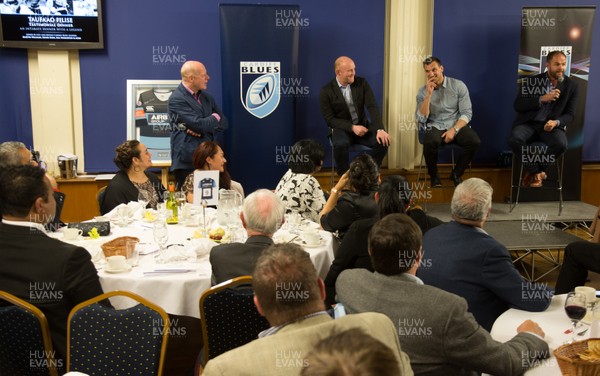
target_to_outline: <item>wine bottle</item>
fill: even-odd
[[[175,190],[174,183],[170,182],[168,187],[169,193],[166,205],[169,214],[166,220],[167,224],[178,224],[178,205],[175,196]]]

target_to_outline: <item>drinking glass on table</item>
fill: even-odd
[[[149,202],[149,199],[147,195],[147,192],[141,191],[139,191],[138,196],[138,204],[139,202],[142,208],[142,213],[144,213],[147,206]]]
[[[578,323],[585,317],[587,311],[586,304],[586,299],[584,294],[574,292],[570,292],[567,296],[565,302],[564,308],[567,315],[571,320],[573,328],[572,329],[572,339],[567,343],[571,343],[576,341],[576,335],[575,331]]]
[[[159,251],[155,257],[157,258],[161,256],[164,250],[166,244],[168,240],[168,230],[166,222],[163,218],[154,222],[153,227],[153,236],[155,241],[159,246]]]

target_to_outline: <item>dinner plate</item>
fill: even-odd
[[[315,248],[319,247],[323,245],[323,240],[324,239],[320,238],[319,242],[314,244],[309,244],[304,241],[305,240],[299,239],[293,241],[303,247],[310,248]]]
[[[130,271],[133,268],[129,265],[128,264],[125,268],[121,269],[114,269],[104,268],[104,271],[108,273],[121,273]]]

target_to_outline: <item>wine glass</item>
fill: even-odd
[[[159,253],[154,257],[159,258],[162,254],[165,246],[168,240],[168,230],[167,226],[166,221],[162,220],[156,220],[153,225],[153,236],[155,241],[159,246]]]
[[[564,308],[567,315],[571,320],[573,328],[572,331],[572,339],[568,343],[576,342],[576,332],[575,334],[576,327],[580,320],[584,318],[587,312],[585,295],[578,293],[574,292],[570,292],[567,296],[565,302]]]
[[[142,211],[145,212],[145,208],[146,209],[149,202],[146,192],[140,191],[139,190],[138,197],[138,201],[140,204],[142,208]]]

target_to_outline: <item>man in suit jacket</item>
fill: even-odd
[[[471,178],[466,180],[455,189],[451,203],[452,219],[450,223],[433,228],[426,233],[423,240],[423,247],[427,264],[418,270],[418,275],[425,283],[458,295],[466,299],[470,310],[479,324],[489,331],[497,317],[509,308],[514,308],[535,312],[545,310],[551,302],[552,292],[546,285],[531,283],[523,279],[514,266],[506,248],[483,230],[483,226],[490,212],[493,189],[487,182],[478,178]]]
[[[308,354],[320,340],[336,332],[352,328],[362,328],[376,339],[382,342],[392,350],[398,362],[400,369],[393,374],[402,375],[413,375],[407,355],[402,352],[394,326],[388,318],[378,313],[368,313],[347,316],[334,320],[326,313],[324,302],[325,294],[323,281],[319,278],[307,252],[297,245],[288,243],[274,245],[265,250],[258,261],[253,275],[254,301],[259,313],[266,317],[272,327],[260,333],[258,339],[208,361],[204,370],[204,375],[298,375],[307,362],[306,358]]]
[[[370,153],[379,167],[386,154],[390,142],[390,138],[383,125],[380,111],[371,88],[364,78],[355,76],[355,63],[348,57],[342,56],[335,60],[334,67],[336,77],[324,86],[320,92],[320,106],[321,112],[327,124],[331,129],[331,140],[334,150],[334,156],[337,172],[340,177],[349,167],[349,146],[353,144],[361,144],[372,148]],[[370,122],[365,112],[365,106],[370,116]]]
[[[43,170],[33,166],[14,166],[3,169],[0,179],[0,206],[2,214],[2,223],[0,227],[0,288],[29,302],[40,309],[48,320],[54,349],[59,360],[59,367],[65,367],[67,318],[70,311],[75,305],[103,293],[95,267],[92,263],[90,254],[84,249],[47,236],[43,225],[52,220],[55,210],[55,201],[50,183]]]
[[[482,328],[468,311],[467,303],[463,298],[434,287],[426,285],[415,275],[423,259],[421,243],[421,231],[416,223],[406,215],[397,213],[388,215],[375,224],[369,236],[369,249],[375,273],[362,269],[350,269],[341,273],[336,284],[339,299],[349,313],[374,311],[384,313],[397,325],[401,344],[409,356],[415,374],[455,375],[477,374],[481,372],[498,375],[520,375],[528,368],[536,364],[536,359],[548,357],[548,345],[543,339],[544,333],[537,324],[527,319],[517,329],[518,334],[506,343],[495,342],[486,330]]]
[[[252,274],[257,260],[264,249],[273,244],[272,237],[284,221],[285,207],[279,197],[270,190],[260,189],[249,195],[244,201],[243,211],[240,216],[243,225],[246,230],[248,237],[245,243],[236,243],[224,244],[213,247],[210,253],[210,261],[212,268],[212,281],[213,285],[221,283],[235,277]]]
[[[185,61],[182,66],[181,71],[182,82],[169,98],[168,107],[169,118],[171,123],[171,152],[172,164],[171,169],[174,173],[176,182],[176,189],[182,187],[186,177],[194,170],[192,159],[193,153],[197,146],[206,141],[212,141],[215,137],[215,133],[225,131],[228,127],[227,119],[211,95],[206,92],[208,82],[210,78],[204,65],[197,61]]]
[[[584,286],[590,270],[600,274],[600,244],[586,241],[575,241],[566,246],[563,262],[556,284],[555,291],[556,294],[565,294],[574,290],[578,286]]]
[[[508,142],[512,149],[514,156],[524,164],[525,171],[521,182],[521,186],[542,187],[542,181],[546,178],[545,170],[547,166],[552,164],[567,148],[566,128],[572,122],[575,112],[578,92],[576,82],[564,75],[566,68],[566,55],[560,51],[553,51],[548,54],[546,65],[547,71],[531,77],[525,77],[521,79],[518,95],[514,103],[514,108],[517,112],[517,116],[514,122],[511,136]],[[531,145],[535,140],[545,145]]]

